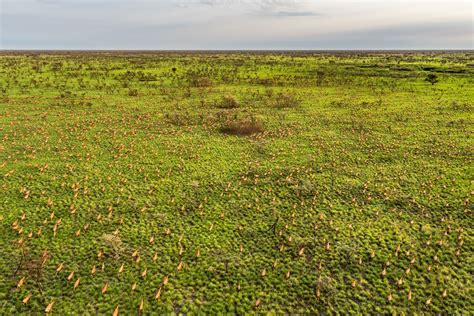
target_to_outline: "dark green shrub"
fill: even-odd
[[[429,82],[432,86],[433,85],[440,81],[439,80],[438,76],[435,74],[430,74],[432,73],[428,74],[426,78],[425,77],[425,81]]]

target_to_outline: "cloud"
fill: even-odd
[[[287,17],[295,17],[314,16],[319,16],[323,15],[312,11],[279,11],[275,13],[274,16]]]
[[[315,4],[307,1],[295,0],[262,0],[258,1],[246,0],[194,0],[196,1],[189,0],[187,1],[178,1],[175,6],[186,8],[200,6],[221,7],[225,7],[229,9],[234,8],[238,8],[248,13],[267,16],[282,17],[294,17],[315,16],[322,15],[309,9]]]
[[[472,49],[472,38],[471,21],[466,19],[462,21],[440,22],[436,22],[420,24],[418,23],[396,24],[384,27],[369,27],[349,32],[345,30],[327,33],[321,33],[315,32],[312,34],[308,33],[284,38],[280,37],[269,38],[264,42],[257,40],[247,41],[245,46],[263,49],[268,46],[278,49],[291,49],[296,47],[300,49],[334,49],[338,50],[351,49],[359,50],[380,49],[408,49]]]
[[[259,9],[257,12],[258,14],[276,17],[303,17],[320,16],[323,14],[313,10],[315,6],[316,6],[314,2],[289,0],[268,0],[264,1],[259,1]]]
[[[380,1],[330,0],[307,1],[273,0],[254,1],[218,0],[1,0],[2,4],[0,15],[0,47],[4,49],[217,49],[324,49],[457,48],[472,48],[472,29],[471,4],[461,0],[437,0],[433,2],[426,0],[413,0],[410,6],[392,0]]]

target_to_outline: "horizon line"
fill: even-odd
[[[13,52],[105,52],[141,52],[145,53],[162,52],[474,52],[474,48],[444,48],[438,49],[424,48],[402,49],[404,48],[386,49],[378,49],[374,48],[366,49],[76,49],[78,48],[70,49],[4,49],[0,48],[0,53]]]

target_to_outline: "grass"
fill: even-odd
[[[92,314],[133,313],[237,313],[387,313],[464,314],[473,313],[472,137],[473,72],[472,53],[414,53],[260,54],[98,53],[42,54],[25,52],[0,54],[0,261],[0,310],[5,314],[70,313]],[[424,81],[429,74],[436,74],[438,83]]]

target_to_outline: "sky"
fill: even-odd
[[[473,1],[466,0],[262,0],[55,0],[0,0],[0,49],[71,49],[176,50],[271,50],[416,49],[473,49]]]

